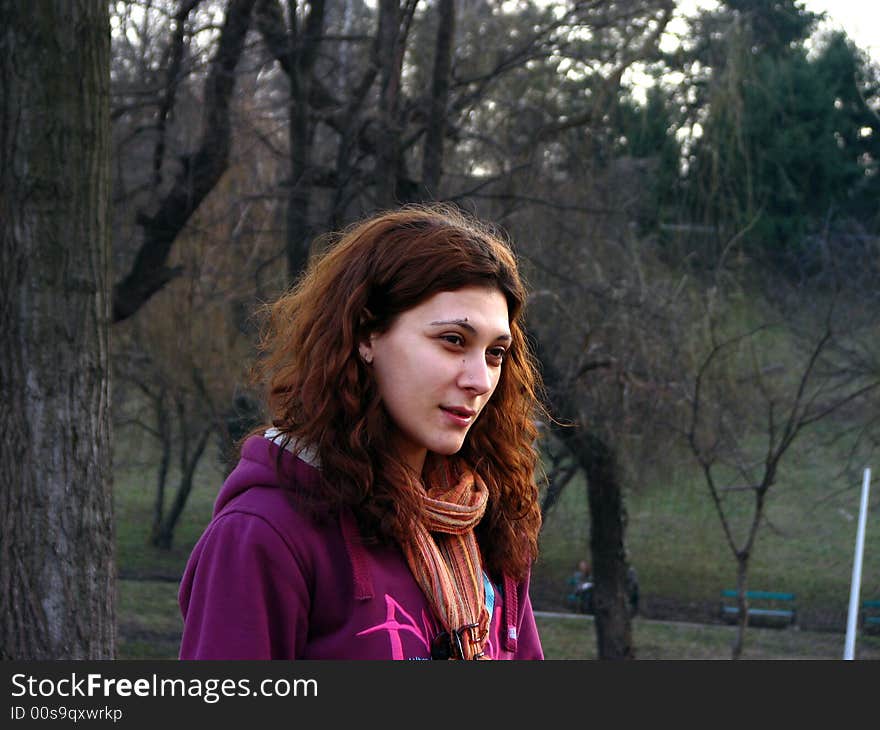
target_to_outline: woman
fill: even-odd
[[[255,376],[265,386],[271,423],[244,440],[240,460],[217,497],[213,519],[191,554],[178,594],[184,619],[180,658],[255,659],[493,659],[544,658],[528,596],[530,566],[536,557],[540,515],[533,475],[537,374],[520,325],[525,294],[514,256],[502,240],[480,224],[447,207],[425,207],[383,213],[350,228],[312,264],[296,286],[271,306]]]

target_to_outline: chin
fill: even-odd
[[[459,442],[451,443],[437,444],[434,448],[430,448],[429,450],[441,456],[450,456],[459,452],[462,448],[464,444],[463,440]]]

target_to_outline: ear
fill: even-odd
[[[359,354],[362,360],[367,364],[372,364],[373,358],[372,337],[368,340],[362,341],[359,345]]]
[[[360,356],[363,362],[368,365],[372,363],[373,357],[373,347],[372,343],[374,335],[371,331],[371,324],[374,318],[369,309],[364,308],[360,316],[358,329],[360,333],[361,340],[358,347]]]

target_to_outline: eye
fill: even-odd
[[[448,343],[458,347],[464,345],[464,339],[461,335],[454,333],[449,333],[441,335],[440,339]]]
[[[487,352],[487,356],[490,361],[496,364],[500,364],[507,353],[507,350],[503,347],[496,347],[490,348]]]

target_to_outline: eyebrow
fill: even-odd
[[[467,317],[463,319],[459,319],[436,321],[430,323],[430,326],[445,325],[457,325],[467,330],[473,334],[477,334],[477,330],[468,322]],[[511,341],[512,339],[511,335],[504,333],[495,338],[496,340],[507,341]]]

